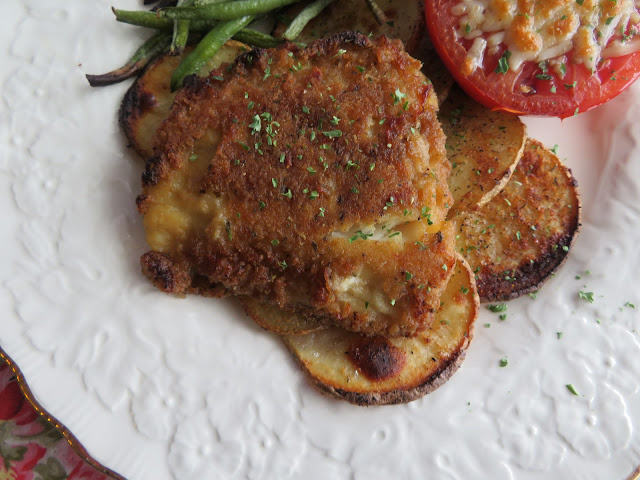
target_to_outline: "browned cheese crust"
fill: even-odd
[[[537,290],[542,284],[564,261],[580,227],[580,204],[576,181],[567,167],[550,151],[536,141],[528,140],[522,157],[511,179],[504,189],[485,205],[456,213],[453,218],[458,224],[457,250],[463,254],[476,273],[479,294],[482,301],[503,301]]]
[[[411,335],[430,325],[454,262],[453,226],[445,220],[451,199],[446,180],[451,170],[444,153],[444,136],[437,119],[437,102],[431,85],[420,72],[420,64],[404,52],[401,42],[381,38],[374,40],[347,32],[315,42],[305,49],[290,45],[280,49],[257,50],[241,56],[233,65],[220,67],[205,79],[192,78],[176,98],[170,115],[156,134],[154,152],[143,175],[143,191],[138,199],[151,251],[142,257],[143,272],[162,290],[175,294],[248,295],[295,312],[366,334]]]

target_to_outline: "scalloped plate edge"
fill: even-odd
[[[46,410],[42,406],[35,398],[23,374],[17,365],[0,346],[0,359],[6,363],[12,371],[16,378],[21,392],[26,400],[36,412],[60,433],[67,441],[75,453],[86,463],[99,472],[116,480],[126,480],[126,478],[106,467],[93,458],[70,430]],[[628,480],[638,480],[635,478]]]

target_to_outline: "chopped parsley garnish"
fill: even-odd
[[[249,126],[253,131],[257,133],[261,131],[261,120],[259,116],[260,115],[255,115],[252,122]]]
[[[508,59],[510,58],[511,54],[510,50],[505,50],[505,51],[500,58],[498,62],[498,64],[495,70],[495,74],[496,73],[506,74],[508,72],[509,68]]]
[[[574,388],[573,384],[567,384],[566,387],[573,395],[578,396],[579,396],[579,394],[575,387]]]
[[[504,312],[507,310],[507,306],[504,302],[500,304],[495,304],[489,305],[488,304],[487,309],[494,313]]]
[[[358,239],[362,239],[365,240],[369,237],[373,236],[373,233],[365,233],[361,231],[363,230],[358,230],[353,236],[349,238],[349,243],[352,243]]]
[[[330,131],[325,131],[321,132],[327,137],[332,138],[341,137],[342,135],[342,131],[340,130],[332,130]]]
[[[589,303],[593,303],[594,301],[594,296],[593,292],[591,292],[579,291],[578,294],[579,298],[580,298],[589,302]]]
[[[399,88],[397,89],[396,89],[394,93],[391,94],[392,97],[394,102],[393,104],[396,105],[402,100],[406,97],[406,94],[402,93]]]

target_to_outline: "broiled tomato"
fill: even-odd
[[[631,84],[640,74],[640,36],[640,16],[633,0],[606,0],[599,3],[595,0],[425,0],[426,23],[433,42],[443,61],[462,88],[477,101],[489,107],[524,114],[566,117],[588,110],[613,98]]]

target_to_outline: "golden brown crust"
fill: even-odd
[[[170,80],[173,72],[193,47],[188,46],[181,55],[173,55],[168,52],[158,57],[149,64],[125,94],[119,112],[119,122],[131,148],[139,154],[142,158],[147,159],[153,155],[153,138],[157,129],[168,115],[176,93],[170,90]],[[231,40],[224,45],[205,65],[201,71],[203,75],[225,63],[233,62],[238,55],[249,50],[249,47],[239,42]]]
[[[479,292],[482,302],[504,301],[539,289],[542,284],[565,260],[580,227],[580,203],[576,181],[571,173],[552,152],[543,147],[539,142],[528,140],[523,156],[507,186],[486,205],[455,214],[453,219],[458,225],[457,250],[464,255],[476,272]]]
[[[408,51],[411,56],[422,62],[423,66],[422,71],[433,85],[435,91],[441,107],[446,100],[454,84],[453,78],[442,62],[430,39],[423,22],[421,22],[421,31],[418,42]],[[423,16],[425,12],[421,12]]]
[[[437,104],[431,86],[420,72],[420,64],[404,53],[401,43],[383,38],[372,40],[350,31],[316,41],[305,49],[291,45],[277,49],[252,51],[239,57],[232,66],[216,69],[206,80],[191,78],[176,98],[170,116],[155,135],[155,155],[147,161],[138,208],[143,215],[150,247],[171,260],[181,272],[188,271],[193,281],[176,293],[203,293],[209,284],[218,291],[221,284],[230,294],[255,296],[284,308],[356,331],[394,335],[412,334],[430,324],[454,262],[452,227],[444,222],[450,198],[446,181],[450,168],[444,156],[444,138],[436,116]],[[357,276],[378,287],[379,309],[374,310],[347,285]],[[148,268],[155,285],[164,285],[166,273],[158,280]]]

